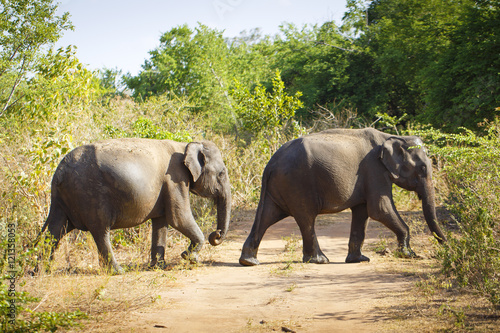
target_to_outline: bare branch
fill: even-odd
[[[20,43],[17,48],[13,51],[12,55],[9,57],[8,62],[12,61],[12,60],[15,56],[20,48],[22,44]],[[7,71],[8,67],[9,66],[5,66],[5,68],[1,69],[0,72],[0,76],[1,76]]]
[[[23,57],[23,58],[21,67],[19,71],[19,74],[12,88],[8,98],[0,114],[0,116],[11,106],[10,102],[13,96],[15,91],[21,82],[21,80],[24,75],[24,70],[26,63],[26,56]]]

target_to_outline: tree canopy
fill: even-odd
[[[280,33],[275,36],[261,36],[257,30],[239,37],[223,39],[223,31],[211,29],[201,24],[193,30],[186,25],[177,27],[163,34],[158,48],[150,52],[150,56],[137,76],[127,78],[128,87],[134,91],[134,96],[144,98],[165,93],[188,96],[201,111],[232,108],[227,94],[235,80],[250,89],[263,85],[271,90],[274,71],[279,70],[286,89],[291,95],[301,91],[303,106],[296,113],[304,121],[310,119],[319,107],[331,108],[338,104],[357,110],[358,115],[371,120],[379,112],[395,117],[408,115],[407,120],[428,123],[453,131],[462,125],[472,129],[485,118],[492,119],[500,102],[500,66],[499,61],[500,9],[499,0],[443,0],[377,0],[371,1],[349,0],[344,18],[340,25],[336,22],[298,27],[291,24],[282,24]]]
[[[27,83],[30,79],[29,75],[37,74],[44,65],[45,53],[44,48],[56,42],[60,37],[63,30],[73,28],[69,22],[69,13],[59,16],[55,14],[57,7],[52,0],[36,0],[32,1],[24,0],[0,0],[0,115],[4,114],[18,104],[25,96],[28,90]]]

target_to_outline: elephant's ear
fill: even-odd
[[[396,137],[392,137],[385,141],[383,145],[380,153],[380,157],[382,162],[390,173],[394,179],[398,179],[402,176],[402,172],[404,169],[405,164],[408,158],[407,155],[408,154],[403,146],[404,143],[402,139]]]
[[[197,181],[201,174],[203,168],[205,164],[205,156],[203,153],[204,148],[202,143],[194,142],[190,142],[186,147],[185,152],[184,163],[191,173],[195,182]]]

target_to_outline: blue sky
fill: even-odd
[[[67,31],[56,46],[76,45],[77,49],[77,58],[90,69],[115,68],[137,75],[145,59],[149,58],[148,52],[158,46],[161,34],[179,25],[187,24],[193,29],[199,22],[213,28],[224,31],[224,37],[234,37],[244,30],[248,31],[254,28],[261,28],[264,34],[275,34],[279,32],[279,26],[286,21],[298,25],[321,23],[332,20],[339,24],[345,10],[346,0],[267,0],[185,0],[181,1],[161,0],[59,0],[59,12],[69,12],[75,31]]]

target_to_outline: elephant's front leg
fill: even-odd
[[[399,214],[391,198],[387,197],[382,197],[377,202],[368,205],[368,212],[370,217],[380,222],[393,231],[397,238],[398,244],[398,250],[402,257],[411,258],[417,257],[417,256],[410,246],[410,241],[409,228]]]
[[[345,260],[346,263],[357,263],[366,261],[370,261],[370,259],[361,253],[361,249],[364,242],[368,220],[368,214],[366,205],[362,204],[351,208],[352,212],[352,219],[350,236],[348,248],[348,254]]]
[[[168,229],[168,225],[166,217],[161,217],[152,219],[152,232],[151,255],[151,260],[150,267],[152,268],[158,265],[162,268],[164,268],[165,264],[164,258],[165,252]]]
[[[181,254],[182,258],[189,260],[193,262],[198,262],[198,254],[203,246],[205,239],[203,233],[199,227],[196,223],[194,218],[190,210],[186,212],[181,212],[177,217],[176,215],[173,219],[172,227],[180,232],[188,238],[189,238],[191,242],[187,250]]]

